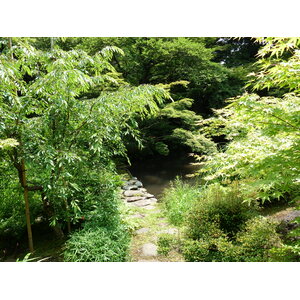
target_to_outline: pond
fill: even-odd
[[[179,156],[165,157],[151,158],[132,162],[132,165],[129,169],[130,173],[141,181],[148,192],[155,195],[155,197],[159,198],[165,188],[169,186],[171,181],[175,179],[177,175],[178,176],[185,180],[192,180],[185,175],[191,174],[196,171],[200,167],[198,165],[194,165],[195,161],[195,158],[188,154],[182,154]]]

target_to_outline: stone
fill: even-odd
[[[132,190],[127,190],[125,191],[124,191],[123,195],[127,197],[139,196],[143,196],[143,192],[141,192],[137,190],[138,191]]]
[[[140,234],[147,233],[149,230],[149,228],[141,228],[135,231],[136,234]]]
[[[145,256],[156,256],[157,254],[157,246],[155,244],[151,243],[147,243],[143,245],[141,251],[142,249],[142,255]]]
[[[137,181],[138,180],[130,180],[129,179],[128,184],[133,185],[135,185]]]
[[[148,191],[144,188],[139,188],[139,191],[143,192],[147,192]]]
[[[143,197],[138,196],[135,196],[131,197],[127,197],[126,200],[128,202],[135,202],[136,201],[145,200],[145,198]]]
[[[142,208],[145,208],[143,209],[151,210],[155,209],[155,206],[151,205],[149,205]]]
[[[168,223],[164,222],[162,222],[158,224],[160,225],[158,226],[164,226],[162,227],[168,226]]]
[[[143,187],[143,186],[142,182],[138,181],[136,181],[135,184],[137,187]]]
[[[142,259],[137,261],[140,262],[161,262],[157,260],[149,260],[143,259],[145,260]]]
[[[158,200],[155,198],[148,198],[150,199],[146,199],[152,201],[152,203],[156,203]]]
[[[174,228],[168,228],[170,229],[163,230],[158,232],[158,234],[172,234],[170,235],[176,234],[178,233],[178,229]]]
[[[133,215],[132,215],[128,218],[143,218],[146,216],[143,214],[135,214]]]
[[[145,193],[144,196],[147,198],[154,198],[154,195],[153,195],[149,193]]]
[[[153,202],[147,199],[143,200],[141,200],[134,202],[129,203],[135,206],[140,207],[141,207],[149,205],[153,203]]]

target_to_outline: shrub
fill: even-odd
[[[64,253],[64,257],[65,261],[80,262],[123,262],[127,260],[128,247],[129,243],[129,236],[127,232],[120,227],[119,228],[109,229],[102,227],[96,228],[89,228],[78,231],[72,234],[71,238],[66,243],[66,249]]]
[[[172,249],[175,242],[173,236],[169,234],[161,234],[158,239],[158,254],[160,254],[166,256],[167,256]]]
[[[182,252],[184,257],[186,261],[195,262],[212,262],[216,261],[221,262],[230,262],[237,261],[239,249],[224,235],[216,238],[210,237],[206,237],[205,239],[195,240],[188,239],[184,241],[183,251]]]
[[[121,221],[120,212],[121,203],[117,195],[119,191],[113,189],[103,189],[101,196],[97,202],[99,206],[92,211],[86,213],[83,229],[75,232],[71,234],[70,238],[66,243],[66,248],[64,252],[64,258],[66,261],[83,262],[122,262],[128,260],[128,254],[130,238],[129,232],[127,224]]]
[[[190,185],[184,182],[177,177],[171,184],[171,187],[165,191],[162,200],[164,202],[168,219],[173,225],[177,226],[181,226],[184,222],[186,214],[192,206],[194,202],[196,202],[199,196],[200,190],[195,186]]]
[[[190,211],[187,220],[187,237],[194,239],[201,239],[203,235],[220,235],[220,232],[224,232],[232,236],[239,230],[244,222],[255,215],[256,211],[256,208],[243,202],[242,194],[239,189],[239,185],[235,184],[223,188],[218,182],[214,184],[210,185],[202,191],[198,200]]]
[[[278,223],[268,218],[260,216],[247,221],[243,230],[237,234],[236,241],[240,248],[240,261],[269,261],[269,250],[275,247],[281,247],[281,240],[276,230]]]
[[[183,248],[183,255],[187,261],[201,261],[246,262],[273,261],[281,261],[284,254],[294,255],[295,258],[296,253],[291,252],[296,249],[285,248],[287,249],[281,248],[281,241],[279,235],[276,231],[277,223],[267,218],[259,216],[251,219],[246,222],[242,231],[238,232],[235,238],[230,238],[225,234],[220,231],[216,234],[205,235],[201,238],[196,240],[189,239],[185,240]]]
[[[298,245],[293,245],[295,246],[289,245],[284,245],[281,247],[275,247],[271,249],[270,248],[269,254],[270,256],[269,261],[276,262],[299,262],[300,260],[300,246]]]

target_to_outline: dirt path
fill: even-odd
[[[162,204],[158,202],[154,195],[149,194],[146,189],[143,188],[141,183],[135,178],[133,178],[124,185],[123,198],[124,200],[130,208],[131,213],[131,217],[135,225],[135,229],[131,244],[131,261],[136,262],[171,262],[184,261],[183,258],[179,252],[175,250],[170,251],[169,255],[162,255],[159,250],[158,245],[158,240],[161,235],[168,235],[176,237],[179,237],[180,233],[178,229],[170,225],[163,213]]]

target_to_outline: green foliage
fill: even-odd
[[[183,144],[189,147],[193,152],[198,153],[204,153],[208,154],[215,153],[216,151],[216,147],[215,143],[207,138],[203,135],[199,134],[196,134],[190,131],[180,128],[175,128],[171,136],[174,140],[178,140]]]
[[[173,236],[169,234],[161,234],[158,239],[157,246],[158,244],[158,254],[160,254],[166,256],[168,255],[172,248],[174,244],[174,236]]]
[[[66,246],[64,252],[64,260],[69,261],[80,262],[119,262],[128,260],[128,254],[130,238],[129,231],[129,227],[127,223],[122,221],[120,217],[123,217],[119,198],[118,197],[118,190],[111,178],[110,181],[110,185],[108,184],[109,180],[103,181],[107,185],[99,189],[100,193],[92,211],[86,211],[84,214],[84,221],[83,228],[72,233],[66,243]]]
[[[15,242],[24,233],[26,226],[26,222],[24,212],[24,201],[22,195],[22,191],[18,183],[17,173],[6,163],[0,161],[0,226],[1,246],[8,247]],[[41,208],[41,202],[40,197],[36,197],[39,195],[31,194],[29,196],[30,201],[31,215],[32,224],[37,216],[41,216],[42,213]]]
[[[299,262],[300,260],[300,249],[299,245],[293,245],[295,246],[289,245],[282,245],[282,247],[275,247],[269,250],[269,260],[273,262]]]
[[[199,127],[198,123],[202,120],[202,117],[198,115],[190,109],[194,100],[185,98],[180,100],[169,103],[163,106],[159,111],[157,115],[152,118],[147,119],[141,123],[142,138],[145,142],[144,145],[148,151],[152,150],[162,155],[168,155],[170,151],[172,152],[180,150],[191,151],[198,153],[211,153],[216,151],[215,143],[208,139],[202,134],[199,133]]]
[[[264,44],[264,46],[258,53],[260,60],[256,63],[260,69],[260,72],[250,74],[253,78],[248,84],[257,90],[262,89],[268,89],[272,88],[281,89],[285,91],[292,91],[298,93],[300,90],[299,78],[300,62],[300,50],[298,49],[300,45],[300,38],[298,37],[290,38],[286,37],[272,38],[262,38],[258,40]]]
[[[73,233],[72,235],[66,244],[66,249],[64,252],[64,260],[74,262],[125,262],[128,258],[128,246],[129,240],[128,233],[120,228],[108,229],[104,227],[98,227],[94,228],[86,228],[80,231]]]
[[[259,72],[257,83],[258,87],[264,88],[266,83],[271,86],[284,88],[288,86],[294,93],[285,94],[281,98],[268,96],[264,97],[247,93],[232,100],[226,108],[216,111],[217,120],[213,122],[215,128],[219,126],[222,132],[230,142],[223,151],[206,157],[205,165],[201,172],[206,172],[206,180],[229,182],[233,180],[240,180],[244,182],[245,197],[249,202],[257,199],[266,200],[278,199],[288,193],[295,198],[299,193],[299,173],[300,163],[299,149],[300,143],[299,136],[300,120],[299,116],[300,106],[300,98],[298,94],[298,88],[292,84],[298,77],[296,70],[299,59],[296,54],[298,50],[294,49],[297,40],[290,44],[284,39],[271,39],[262,50],[263,55],[270,55],[269,59],[273,61],[273,56],[279,55],[287,48],[293,51],[287,61],[289,68],[285,68],[280,71],[270,65],[270,69]],[[280,84],[275,78],[280,78]],[[290,68],[295,65],[295,70]],[[280,75],[282,71],[284,75]]]
[[[238,261],[238,249],[232,243],[225,235],[221,235],[216,237],[215,236],[211,236],[204,239],[197,240],[193,240],[189,239],[184,240],[184,244],[182,249],[183,255],[186,261],[193,262],[233,262]]]
[[[171,186],[167,189],[166,189],[162,198],[162,202],[164,203],[166,209],[166,213],[168,218],[173,225],[179,226],[183,225],[184,219],[185,221],[185,216],[192,206],[198,199],[200,191],[197,187],[183,182],[183,181],[177,178],[172,182],[171,181]]]
[[[294,228],[283,235],[283,243],[280,247],[276,247],[272,248],[269,252],[271,261],[281,261],[286,262],[290,261],[299,262],[300,260],[300,228],[299,226],[300,222],[300,218],[298,217],[292,221],[288,226],[293,226]],[[281,223],[281,227],[279,231],[283,230],[282,229],[282,226],[286,227],[288,225],[283,223]]]
[[[238,231],[239,231],[244,222],[254,215],[256,210],[254,206],[250,206],[243,201],[243,195],[237,183],[227,187],[224,187],[217,183],[208,186],[202,190],[198,200],[190,210],[187,220],[187,236],[193,239],[199,239],[206,235],[219,235],[223,232],[232,236]]]
[[[283,252],[287,253],[287,250],[283,251],[281,240],[278,233],[276,232],[277,224],[269,219],[262,217],[255,217],[246,222],[243,229],[237,233],[235,237],[230,239],[227,235],[221,232],[207,235],[195,240],[191,239],[187,239],[184,241],[183,254],[187,261],[207,261],[240,262],[259,262],[274,261],[276,252],[282,254]]]
[[[281,240],[278,233],[276,231],[277,225],[279,224],[267,218],[260,216],[247,221],[243,230],[237,234],[236,241],[239,244],[240,260],[245,261],[269,261],[269,250],[275,247],[281,247]]]
[[[18,142],[13,149],[8,148],[4,158],[6,163],[20,171],[20,161],[24,159],[26,166],[26,174],[29,187],[38,187],[43,204],[48,207],[48,217],[52,225],[78,222],[84,212],[94,210],[95,206],[103,208],[102,226],[108,226],[111,222],[108,216],[115,214],[117,203],[110,204],[106,193],[111,193],[111,189],[115,189],[119,180],[114,174],[115,170],[113,159],[117,157],[126,157],[125,139],[130,136],[140,144],[137,117],[143,119],[158,112],[160,106],[169,95],[162,87],[147,85],[132,87],[125,83],[110,62],[115,54],[122,55],[122,51],[115,47],[107,47],[91,56],[82,50],[63,51],[57,45],[50,51],[40,51],[30,45],[26,40],[14,40],[15,44],[0,55],[0,138],[6,140],[12,138]],[[13,184],[17,185],[17,176]]]

